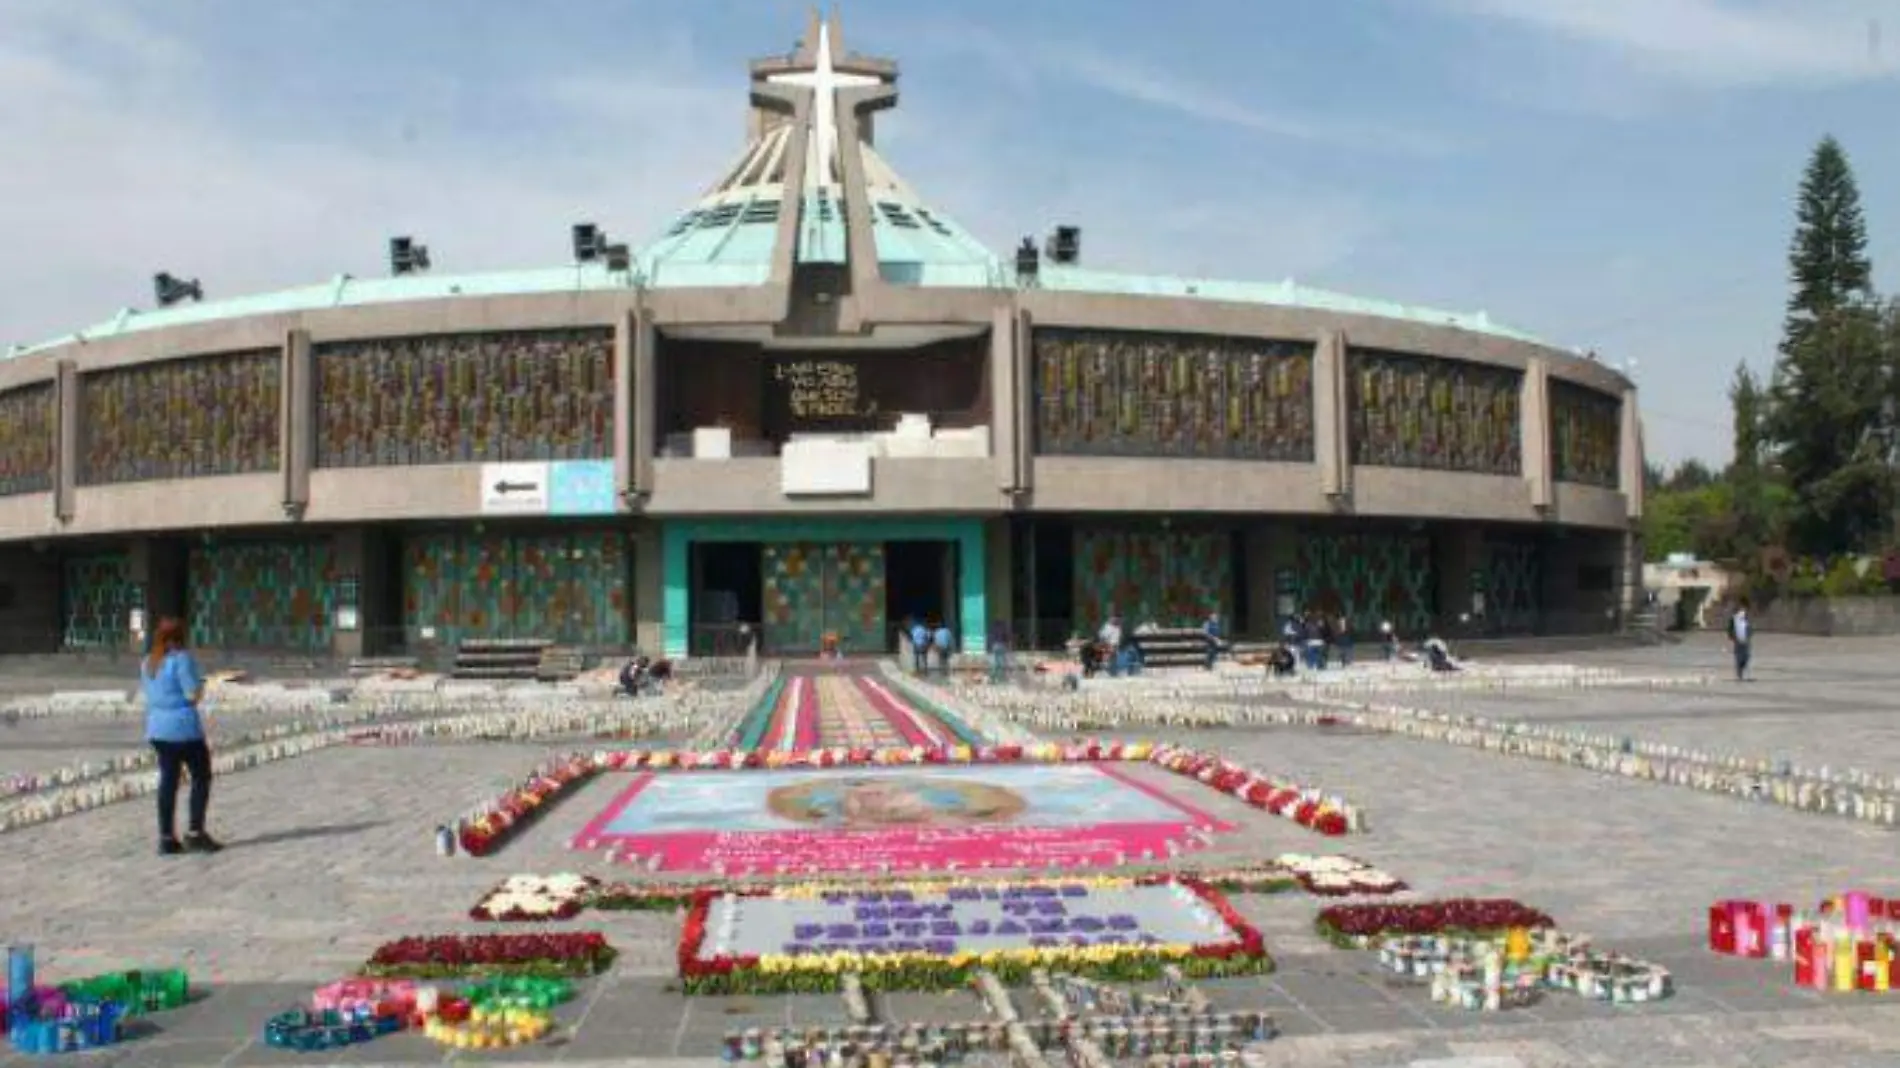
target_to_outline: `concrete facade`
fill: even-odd
[[[980,518],[999,531],[1008,515],[1219,514],[1278,524],[1385,519],[1574,531],[1559,571],[1608,555],[1619,572],[1642,507],[1640,421],[1634,388],[1609,368],[1560,350],[1466,327],[1292,305],[1045,289],[1029,278],[983,286],[905,284],[885,278],[873,232],[872,176],[887,167],[870,152],[871,116],[895,104],[894,65],[851,56],[839,68],[886,79],[887,85],[838,89],[835,193],[848,242],[843,266],[800,262],[800,221],[811,204],[805,149],[813,133],[814,91],[770,79],[814,63],[815,22],[800,53],[753,65],[753,131],[786,137],[775,243],[761,285],[657,287],[630,273],[619,288],[458,296],[267,312],[76,340],[0,361],[0,392],[45,381],[56,384],[52,491],[0,497],[0,577],[20,604],[45,587],[38,557],[79,541],[130,544],[141,561],[176,537],[255,532],[334,539],[336,558],[371,591],[385,581],[370,563],[378,524],[480,519],[482,464],[326,469],[315,464],[315,351],[328,342],[602,327],[614,333],[613,467],[619,519],[640,534],[636,606],[640,642],[652,648],[671,618],[658,567],[667,522],[745,519],[760,523],[901,516]],[[813,498],[781,493],[779,458],[677,459],[660,457],[658,389],[666,337],[708,330],[755,330],[761,338],[859,345],[887,330],[975,330],[987,337],[990,452],[984,457],[877,459],[870,494]],[[1313,346],[1313,461],[1296,463],[1149,457],[1092,457],[1037,454],[1035,330],[1064,327],[1287,341]],[[262,349],[281,351],[278,470],[204,478],[84,485],[79,478],[86,440],[79,394],[85,376],[140,364]],[[1520,476],[1353,465],[1348,407],[1348,345],[1509,368],[1522,373]],[[1555,480],[1549,388],[1552,379],[1584,386],[1620,404],[1618,471],[1613,487]],[[1288,534],[1250,534],[1250,583],[1269,582]],[[1462,569],[1475,552],[1468,534],[1442,557]],[[1009,575],[1010,569],[992,539],[990,575]],[[358,636],[338,639],[339,649],[359,651]]]

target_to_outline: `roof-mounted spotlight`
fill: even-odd
[[[631,256],[628,246],[623,243],[617,243],[604,247],[603,254],[607,269],[614,272],[625,272],[629,270],[631,265]]]
[[[431,264],[428,248],[415,242],[409,235],[389,238],[389,256],[391,275],[401,276],[430,268]]]
[[[1055,227],[1047,242],[1047,254],[1054,264],[1074,265],[1079,263],[1080,256],[1081,228],[1073,225],[1060,225]]]
[[[1039,273],[1040,253],[1031,237],[1024,237],[1016,253],[1015,261],[1017,274],[1020,280],[1033,281]]]
[[[168,272],[159,272],[153,276],[154,293],[157,304],[161,307],[168,307],[185,300],[200,301],[204,298],[201,282],[197,279],[186,280],[174,276]]]
[[[575,260],[581,263],[591,262],[601,257],[606,249],[606,236],[595,223],[579,223],[572,226],[572,247]]]

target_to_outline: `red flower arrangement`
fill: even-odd
[[[486,815],[461,826],[459,838],[462,849],[471,856],[487,856],[524,826],[542,814],[568,787],[591,778],[597,770],[590,756],[574,755],[532,776],[523,784],[505,792]]]
[[[1516,927],[1531,928],[1555,927],[1554,921],[1548,914],[1509,899],[1455,899],[1439,901],[1386,904],[1337,905],[1321,911],[1315,923],[1320,934],[1337,945],[1354,947],[1379,938],[1396,935],[1430,935],[1450,933],[1487,933]]]
[[[453,935],[402,938],[380,946],[361,970],[363,976],[377,978],[429,978],[487,976],[585,977],[599,974],[608,968],[617,954],[600,932],[492,935]]]

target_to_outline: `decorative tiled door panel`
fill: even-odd
[[[66,558],[62,563],[63,643],[67,648],[86,648],[120,644],[127,641],[131,610],[143,606],[142,591],[131,580],[130,559],[121,553]]]
[[[1227,530],[1183,530],[1154,527],[1083,527],[1076,530],[1074,608],[1078,627],[1088,634],[1098,630],[1111,610],[1119,613],[1128,629],[1151,622],[1164,627],[1198,626],[1212,609],[1231,617],[1233,580],[1232,537]]]
[[[1493,627],[1508,632],[1529,633],[1537,626],[1540,608],[1541,573],[1540,556],[1536,543],[1531,541],[1495,541],[1486,543],[1487,614]]]
[[[880,543],[836,543],[826,547],[826,630],[838,632],[842,648],[849,653],[882,652],[886,647],[886,575],[884,546]]]
[[[1424,535],[1372,532],[1305,533],[1301,534],[1295,579],[1297,608],[1345,615],[1357,634],[1375,633],[1381,621],[1389,621],[1408,637],[1421,633],[1431,625],[1435,590],[1430,539]]]
[[[821,648],[825,633],[836,632],[846,653],[882,651],[885,647],[885,554],[881,542],[830,543],[795,542],[763,545],[762,575],[763,637],[765,648],[773,652],[809,652]]]
[[[470,638],[537,638],[578,645],[625,645],[629,639],[627,612],[631,553],[626,533],[604,531],[528,534],[438,532],[408,536],[403,544],[404,629],[411,645],[424,640],[423,630],[430,630],[434,641],[451,644]]]
[[[327,542],[233,542],[191,546],[187,558],[187,612],[193,645],[219,649],[281,649],[314,650],[329,648],[333,634],[335,575]]]

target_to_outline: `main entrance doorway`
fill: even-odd
[[[984,648],[987,613],[983,522],[978,519],[879,519],[803,520],[746,519],[668,522],[663,528],[665,654],[672,657],[722,655],[708,635],[748,624],[756,628],[762,653],[795,657],[817,653],[833,635],[844,655],[881,655],[896,647],[897,627],[909,616],[948,624],[966,652]]]
[[[802,654],[820,651],[829,634],[846,654],[883,652],[887,646],[886,605],[886,545],[860,542],[823,543],[770,543],[764,546],[762,576],[763,641],[766,649],[775,654]]]

